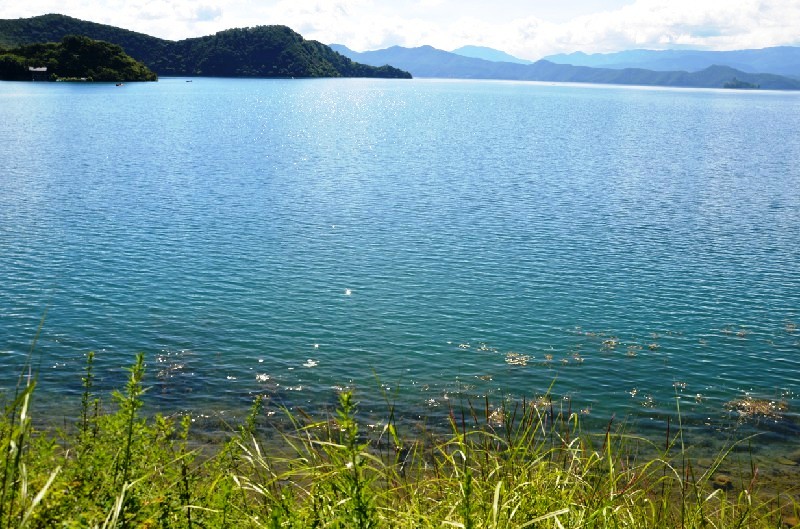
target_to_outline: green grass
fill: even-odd
[[[305,528],[623,528],[781,528],[798,524],[796,496],[771,496],[762,494],[756,468],[744,469],[750,478],[734,485],[719,480],[719,472],[734,446],[702,466],[691,459],[680,426],[658,447],[609,423],[604,432],[584,432],[578,415],[555,409],[549,401],[506,403],[492,412],[488,399],[481,410],[471,404],[450,410],[449,434],[421,433],[407,440],[399,434],[390,405],[383,430],[365,434],[360,428],[354,392],[340,392],[337,409],[332,416],[315,418],[285,413],[292,426],[266,445],[259,434],[265,419],[260,398],[255,401],[247,419],[219,445],[204,452],[191,446],[190,417],[167,418],[147,413],[143,406],[146,378],[143,355],[137,355],[124,390],[115,393],[108,409],[94,392],[91,353],[83,380],[84,392],[73,423],[66,432],[36,431],[28,414],[35,394],[35,379],[23,378],[0,419],[0,528],[24,527]]]

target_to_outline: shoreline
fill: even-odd
[[[675,414],[658,419],[651,416],[634,417],[612,415],[608,418],[599,418],[571,409],[572,403],[546,395],[534,399],[474,400],[467,397],[453,397],[447,410],[417,409],[389,404],[381,411],[359,412],[356,418],[363,426],[365,439],[378,440],[385,436],[387,425],[391,424],[396,433],[411,443],[435,443],[451,436],[454,419],[465,432],[477,433],[486,427],[498,433],[505,428],[503,416],[515,417],[521,409],[536,407],[553,423],[580,423],[580,435],[595,439],[611,433],[636,445],[632,451],[638,458],[657,459],[672,437],[679,434],[685,444],[682,454],[696,461],[699,468],[708,467],[721,452],[730,450],[737,463],[726,468],[725,475],[741,480],[754,468],[758,468],[762,487],[768,491],[778,492],[800,481],[800,451],[787,427],[798,428],[795,420],[775,415],[767,403],[760,402],[747,413],[731,407],[727,428],[689,421],[677,409]],[[254,421],[254,435],[267,447],[284,450],[286,436],[296,433],[298,417],[309,421],[326,423],[334,420],[336,413],[336,398],[344,389],[330,388],[329,402],[313,408],[270,400],[269,394],[252,394],[249,403],[243,398],[239,408],[193,413],[156,407],[159,397],[146,394],[155,387],[149,386],[145,377],[142,413],[149,421],[165,413],[166,419],[178,422],[187,417],[190,422],[189,445],[204,452],[210,457],[219,452],[247,421]],[[75,431],[80,401],[76,400],[59,414],[43,419],[41,415],[49,406],[34,397],[30,403],[35,427],[48,436],[59,430],[67,433]],[[111,392],[100,400],[102,413],[113,413]],[[251,415],[254,398],[260,401],[260,413],[255,418]],[[354,394],[358,398],[358,389],[349,388]]]
[[[340,527],[434,527],[441,523],[471,526],[490,515],[514,527],[566,516],[570,526],[587,516],[612,516],[601,525],[632,519],[637,527],[701,526],[709,521],[718,527],[769,527],[797,525],[799,449],[786,463],[796,472],[781,474],[761,465],[753,451],[752,438],[736,441],[704,457],[693,452],[680,426],[666,431],[663,447],[610,422],[603,431],[585,430],[578,414],[565,415],[543,399],[493,410],[469,405],[448,410],[448,432],[425,429],[409,439],[391,409],[385,423],[366,426],[359,416],[357,397],[349,390],[339,391],[337,407],[323,417],[313,417],[301,410],[287,412],[287,429],[268,432],[268,406],[257,396],[244,420],[230,424],[226,437],[210,443],[194,437],[191,417],[149,415],[142,398],[146,391],[144,363],[140,353],[124,389],[114,394],[114,406],[102,406],[93,389],[92,354],[88,359],[81,407],[70,428],[55,432],[41,432],[32,427],[29,406],[35,395],[35,383],[25,387],[0,419],[2,441],[19,450],[1,453],[6,459],[3,482],[11,484],[12,503],[0,516],[16,517],[14,498],[19,495],[23,523],[34,511],[41,524],[72,519],[78,511],[83,522],[94,520],[142,524],[156,516],[176,527],[191,527],[196,523],[239,524],[248,519],[257,528],[282,520],[296,520],[290,526],[306,526],[318,517],[320,505],[342,520]],[[41,489],[33,503],[25,499],[28,482]],[[415,511],[411,519],[400,512]]]

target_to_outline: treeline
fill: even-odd
[[[106,42],[98,41],[82,36],[68,35],[63,38],[60,43],[41,43],[22,46],[8,50],[0,49],[0,80],[31,80],[33,74],[28,68],[47,68],[46,75],[48,80],[71,79],[82,79],[94,81],[157,81],[157,75],[141,63],[126,54],[120,46]]]
[[[51,14],[26,19],[0,20],[0,45],[17,45],[58,41],[68,34],[77,34],[120,45],[130,55],[161,76],[276,77],[365,77],[410,78],[410,73],[388,66],[370,66],[357,63],[316,41],[307,40],[286,26],[263,26],[227,30],[208,36],[177,41],[170,41],[106,25],[98,24],[60,15]]]

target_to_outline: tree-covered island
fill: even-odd
[[[724,83],[723,88],[730,89],[759,89],[760,85],[753,83],[743,81],[735,77],[730,81]]]
[[[58,43],[39,43],[22,46],[8,50],[0,49],[0,80],[79,80],[109,82],[156,81],[158,76],[143,64],[126,54],[120,46],[106,42],[93,40],[85,36],[67,35]]]
[[[77,35],[67,35],[58,43],[31,44],[7,50],[0,48],[0,79],[7,81],[29,81],[34,79],[51,81],[66,80],[107,81],[111,82],[134,81],[156,81],[159,77],[145,65],[126,54],[120,46]]]

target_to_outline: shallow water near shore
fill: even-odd
[[[0,83],[0,322],[0,387],[11,393],[44,315],[44,322],[32,358],[39,372],[36,405],[55,419],[76,416],[86,352],[95,351],[98,390],[120,389],[137,350],[147,354],[150,406],[168,413],[189,411],[204,425],[243,416],[255,394],[268,395],[274,412],[282,405],[312,411],[332,408],[338,387],[354,387],[366,416],[384,417],[391,404],[408,423],[445,421],[451,407],[470,402],[536,399],[549,392],[556,406],[603,425],[613,417],[635,431],[659,437],[678,415],[697,441],[758,433],[759,445],[789,448],[800,431],[798,411],[800,384],[800,138],[800,94],[458,81],[165,79],[155,84],[97,85]]]

